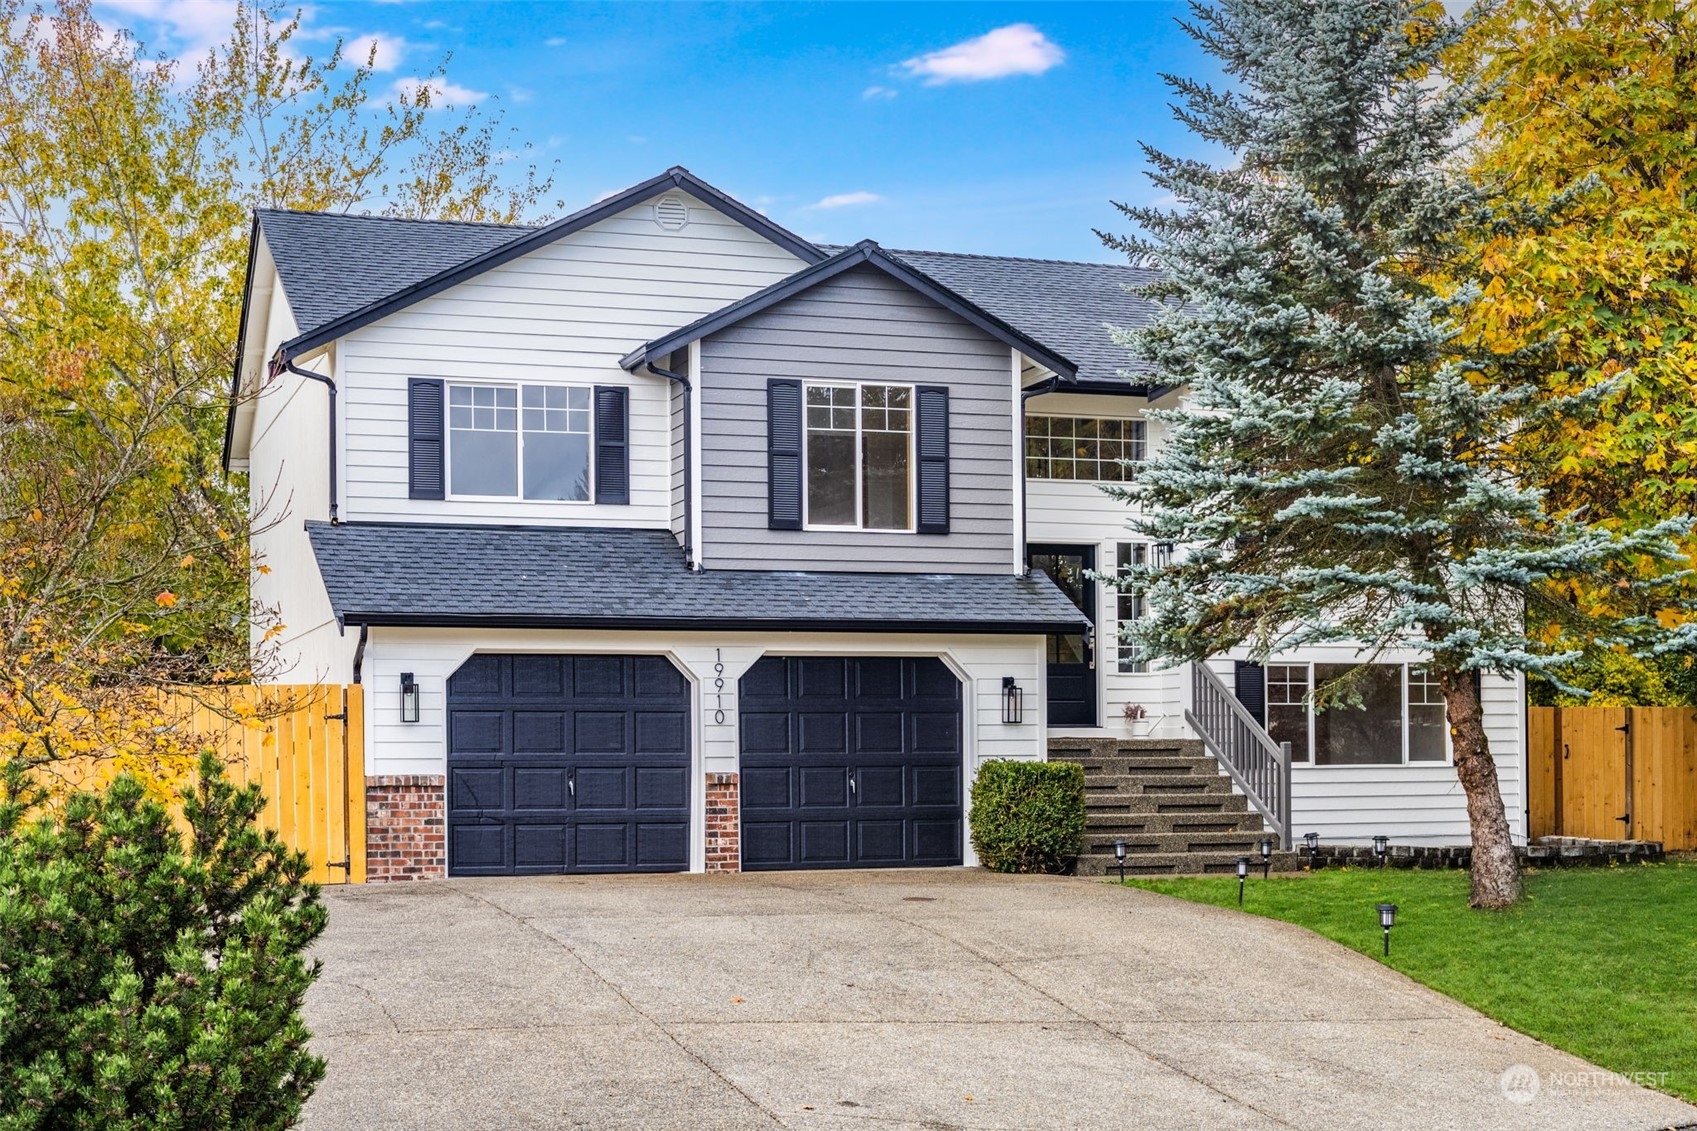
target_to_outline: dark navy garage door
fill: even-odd
[[[662,656],[477,655],[448,680],[448,796],[447,829],[449,872],[458,875],[677,871],[688,865],[689,689],[685,678]]]
[[[756,663],[740,681],[742,865],[745,870],[952,865],[962,860],[962,788],[961,685],[942,661],[934,658],[767,657]]]

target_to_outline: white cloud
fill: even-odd
[[[924,78],[926,85],[979,81],[1018,75],[1040,75],[1063,62],[1066,54],[1032,24],[1018,23],[995,29],[981,36],[906,60],[901,65],[908,76]]]
[[[487,93],[470,89],[439,76],[426,80],[410,77],[397,80],[393,87],[395,94],[416,98],[422,89],[428,88],[432,108],[464,106],[481,101],[489,97]]]
[[[812,209],[825,210],[866,205],[880,202],[884,198],[876,193],[865,191],[854,191],[830,195],[807,207]]]
[[[211,54],[214,47],[224,42],[233,27],[236,15],[236,0],[102,0],[96,7],[104,25],[116,25],[130,30],[144,43],[181,61],[186,72]]]
[[[369,57],[376,72],[387,72],[396,69],[407,49],[405,38],[376,33],[347,37],[345,51],[349,59],[363,65]]]
[[[862,93],[861,98],[868,101],[894,99],[899,92],[891,88],[879,85],[873,85],[866,88]]]
[[[508,87],[508,96],[511,101],[516,104],[521,104],[530,102],[534,96],[533,92],[529,89],[518,87]]]
[[[565,37],[558,36],[550,37],[545,40],[545,46],[552,47],[561,47],[566,45],[568,41]]]

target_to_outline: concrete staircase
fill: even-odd
[[[1126,875],[1233,874],[1237,856],[1248,855],[1255,874],[1262,868],[1257,841],[1268,834],[1260,815],[1252,810],[1199,740],[1189,739],[1050,738],[1049,760],[1079,762],[1085,769],[1087,813],[1084,846],[1076,868],[1079,875],[1118,875],[1114,852],[1115,840],[1126,841]],[[1291,871],[1300,869],[1298,854],[1274,850],[1272,870]]]

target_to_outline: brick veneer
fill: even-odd
[[[708,773],[706,779],[706,815],[705,819],[706,853],[705,870],[709,873],[732,873],[740,871],[740,803],[739,776],[734,773]]]
[[[367,882],[380,882],[444,878],[446,874],[445,833],[445,777],[438,775],[367,776],[366,781],[367,850]]]

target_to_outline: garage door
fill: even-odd
[[[689,688],[683,676],[663,657],[639,656],[476,655],[448,680],[448,862],[451,875],[676,871],[688,864]]]
[[[936,658],[859,658],[767,657],[756,663],[740,681],[742,859],[744,870],[948,865],[962,862],[961,685],[947,667]]]

